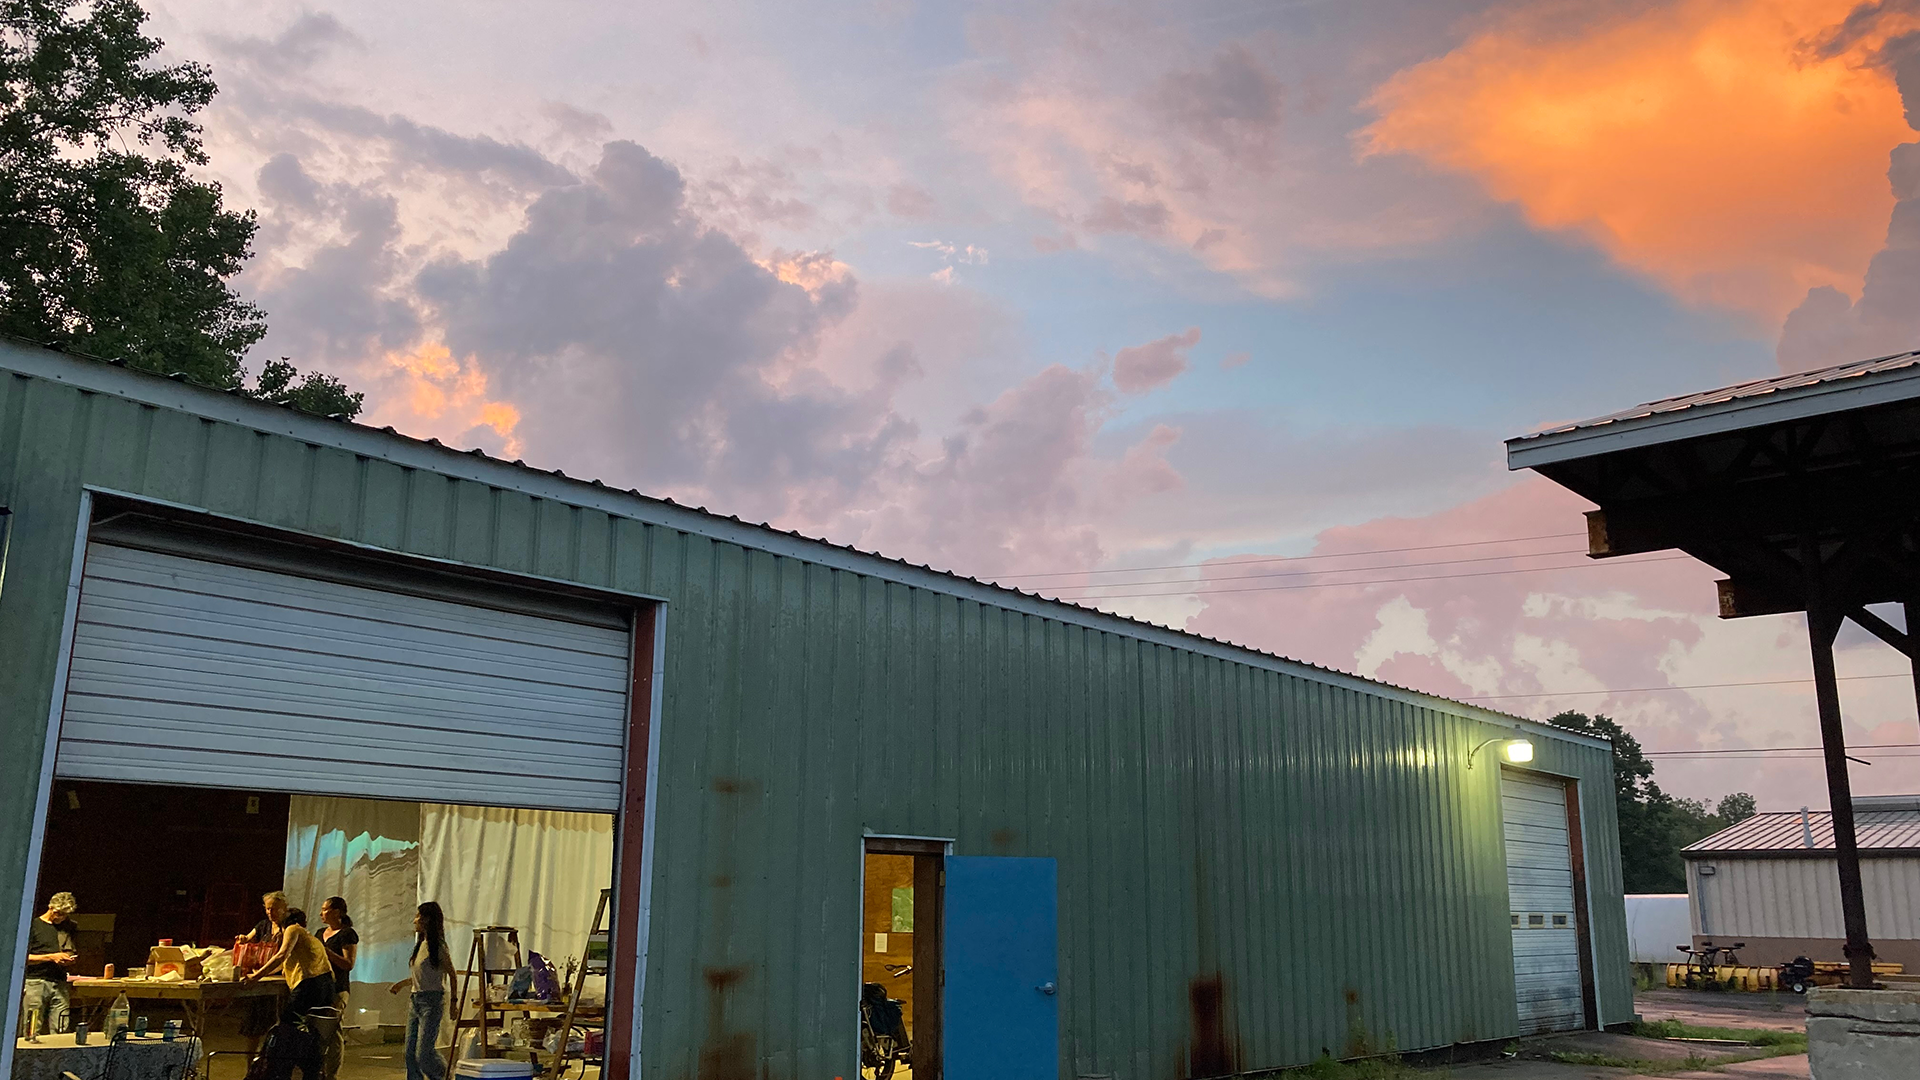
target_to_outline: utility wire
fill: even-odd
[[[1585,532],[1567,533],[1383,549],[1368,549],[1315,555],[1279,556],[1235,560],[1230,564],[1236,566],[1272,562],[1282,562],[1349,557],[1363,555],[1411,552],[1587,536]],[[1039,577],[1084,576],[1195,568],[1220,562],[1220,557],[1191,563],[1127,568],[1046,572],[1004,575],[981,575],[984,579],[994,581],[1024,580]]]
[[[1456,559],[1436,560],[1310,570],[1264,572],[1255,574],[1212,576],[1196,579],[1189,578],[1156,580],[1049,585],[1036,586],[1044,590],[1114,588],[1141,586],[1187,584],[1206,585],[1221,581],[1250,580],[1421,568],[1427,567],[1504,561],[1548,556],[1585,555],[1584,551],[1572,549],[1518,554],[1507,554]]]
[[[1824,748],[1819,746],[1800,746],[1796,747],[1761,747],[1655,751],[1644,751],[1645,756],[1673,756],[1741,755],[1798,752],[1824,752]],[[1897,749],[1902,750],[1920,749],[1920,743],[1898,743],[1894,744],[1870,744],[1848,745],[1847,752]],[[1884,757],[1910,757],[1916,755],[1906,754],[1878,755]]]
[[[1692,684],[1572,691],[1478,695],[1464,695],[1459,700],[1475,701],[1574,696],[1654,692],[1716,688],[1811,684],[1811,676],[1805,678],[1727,682],[1704,684]],[[1902,679],[1912,678],[1911,673],[1895,673],[1849,676],[1837,676],[1841,680]]]
[[[1476,572],[1271,586],[1255,586],[1226,589],[1186,589],[1163,592],[1065,595],[1058,598],[1071,602],[1178,596],[1207,596],[1232,593],[1280,591],[1423,581],[1445,580],[1624,565],[1636,565],[1671,561],[1690,560],[1691,556],[1676,555],[1662,557],[1630,560],[1616,559],[1565,565]],[[1056,591],[1052,587],[1042,587],[1039,592],[1050,593]],[[1112,583],[1107,587],[1125,587],[1127,583]]]

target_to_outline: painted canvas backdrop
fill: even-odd
[[[405,1024],[406,997],[387,994],[387,985],[405,976],[413,939],[412,916],[418,902],[436,900],[446,911],[448,940],[458,966],[465,966],[474,925],[506,925],[518,928],[523,951],[539,951],[559,964],[583,951],[599,891],[612,883],[613,820],[607,815],[295,795],[290,804],[284,887],[295,905],[307,909],[316,927],[320,902],[332,894],[346,898],[362,941],[351,982],[349,1025]]]

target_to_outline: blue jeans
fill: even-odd
[[[408,1080],[443,1080],[447,1070],[436,1046],[445,1006],[445,990],[413,992],[405,1045],[405,1058]]]
[[[36,1014],[41,1017],[40,1032],[45,1033],[63,1033],[71,1030],[71,1020],[68,987],[67,982],[30,978],[24,981],[24,1001],[23,1026],[29,1022],[27,1018]]]

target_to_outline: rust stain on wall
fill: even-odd
[[[1238,1071],[1239,1047],[1229,1030],[1227,995],[1223,976],[1217,972],[1189,981],[1190,1032],[1185,1077],[1191,1080],[1232,1075]]]
[[[707,988],[706,1033],[699,1052],[698,1080],[755,1080],[755,1042],[751,1032],[728,1030],[728,1002],[733,990],[743,982],[748,972],[745,966],[703,968],[703,979]]]

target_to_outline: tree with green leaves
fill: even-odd
[[[208,162],[194,117],[217,92],[209,70],[199,63],[157,63],[161,42],[142,33],[147,16],[135,0],[0,0],[0,208],[0,333],[125,362],[131,366],[328,415],[356,416],[363,398],[330,376],[311,372],[302,376],[285,360],[268,364],[250,387],[242,357],[267,332],[262,311],[238,297],[227,283],[249,257],[257,223],[252,213],[225,210],[219,185],[195,178],[189,168]]]
[[[1712,812],[1702,801],[1677,798],[1663,791],[1653,779],[1654,768],[1636,738],[1611,718],[1568,711],[1550,718],[1550,724],[1609,740],[1613,743],[1614,783],[1625,889],[1626,893],[1674,893],[1687,891],[1682,848],[1756,813],[1755,799],[1743,791],[1724,796]]]
[[[1718,802],[1714,814],[1723,828],[1754,817],[1758,813],[1756,799],[1750,794],[1743,792],[1736,792],[1725,796]]]

